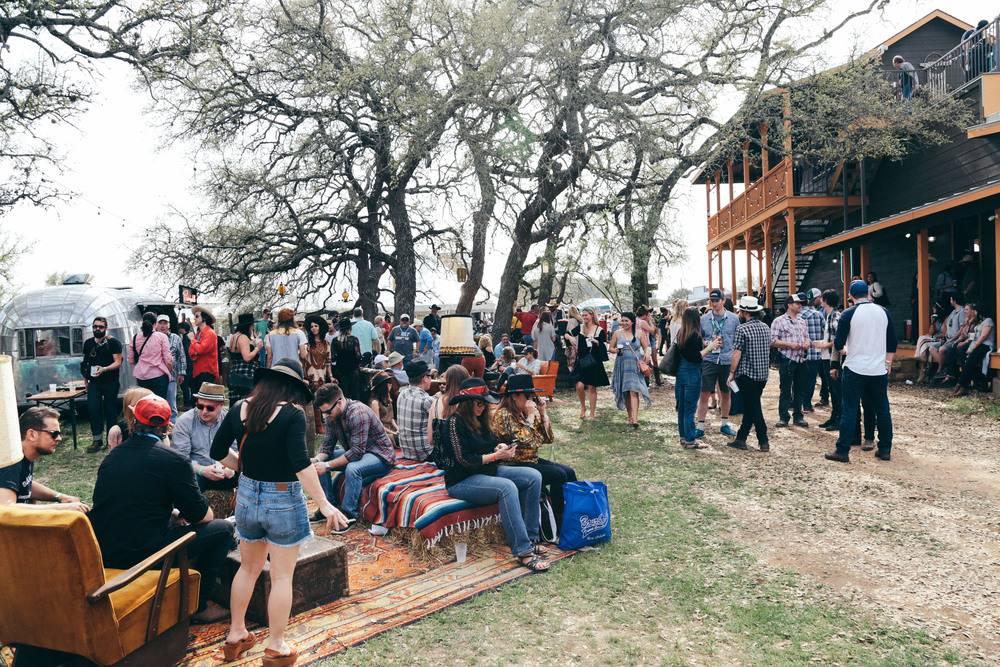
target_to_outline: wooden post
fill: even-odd
[[[786,220],[787,229],[788,265],[789,269],[788,274],[789,294],[796,293],[795,253],[796,249],[795,242],[795,218],[794,209],[789,208],[786,212],[787,213]]]
[[[733,170],[733,159],[730,157],[727,161],[727,175],[729,183],[729,203],[731,204],[734,198]]]
[[[765,286],[766,290],[765,294],[766,306],[773,314],[773,259],[771,235],[771,229],[772,221],[770,218],[763,222],[765,259],[765,267],[766,275]]]
[[[792,154],[791,119],[791,109],[790,92],[786,90],[783,94],[783,121],[785,137],[784,138],[784,147],[785,155],[783,160],[787,165],[785,173],[786,179],[786,196],[790,197],[794,195],[794,183],[793,176],[794,162]]]
[[[743,144],[743,166],[744,188],[744,193],[748,189],[750,180],[749,163],[749,142],[745,141]]]
[[[716,171],[715,176],[716,200],[716,211],[718,215],[721,211],[721,169]],[[720,217],[720,226],[721,224],[721,215]]]
[[[914,330],[913,334],[914,339],[927,331],[930,325],[930,308],[931,304],[929,270],[929,236],[927,228],[921,228],[917,235],[917,279],[918,301],[918,322],[913,323]]]
[[[869,247],[866,243],[860,246],[860,275],[862,280],[866,280],[869,272]]]
[[[710,291],[713,287],[712,280],[712,275],[713,253],[711,249],[708,252],[708,287]]]
[[[843,286],[842,303],[846,308],[849,293],[849,284],[851,280],[853,268],[853,251],[849,250],[845,253],[842,249],[840,253],[841,270]]]
[[[734,305],[737,301],[737,289],[736,266],[736,237],[730,240],[731,266],[731,289],[732,287],[731,295]]]
[[[998,310],[993,312],[1000,313],[1000,271],[997,271],[997,267],[1000,266],[1000,209],[994,210],[994,224],[995,228],[994,243],[994,251],[995,259],[993,267],[996,274],[995,278],[996,286],[996,302]]]
[[[718,288],[724,291],[723,268],[723,263],[724,265],[722,254],[723,250],[723,246],[720,244],[717,249],[718,251]]]
[[[710,219],[712,215],[711,210],[711,181],[706,178],[706,216]]]
[[[758,270],[758,290],[764,285],[763,258],[763,251],[759,248],[757,252]]]
[[[749,231],[744,233],[745,246],[746,250],[747,282],[747,292],[748,296],[753,290],[752,271],[751,237],[751,233]]]
[[[767,149],[767,138],[768,126],[766,123],[761,125],[760,129],[762,148],[762,175],[767,173],[769,170],[769,155]]]

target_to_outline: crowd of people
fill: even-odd
[[[436,304],[422,321],[378,317],[369,322],[360,308],[347,317],[298,316],[289,308],[279,310],[275,321],[243,313],[226,339],[216,333],[214,313],[203,305],[193,308],[193,328],[181,321],[175,334],[166,315],[144,314],[141,332],[124,344],[108,335],[105,318],[95,318],[81,368],[86,378],[94,441],[90,452],[109,450],[98,471],[92,506],[33,481],[33,463],[54,451],[61,438],[58,411],[32,407],[20,417],[24,461],[0,470],[0,503],[53,501],[33,508],[84,511],[90,517],[107,566],[128,568],[187,531],[197,535],[188,548],[204,578],[195,622],[211,622],[232,615],[223,652],[233,660],[259,641],[244,622],[250,595],[266,561],[272,563],[267,665],[293,664],[297,653],[284,639],[298,546],[313,535],[311,521],[324,521],[333,534],[345,533],[362,517],[361,491],[401,461],[429,462],[441,468],[448,493],[476,505],[497,504],[513,558],[535,573],[550,568],[541,528],[540,501],[547,496],[558,522],[564,510],[563,486],[578,479],[573,467],[542,457],[542,448],[555,440],[546,404],[534,382],[543,361],[565,360],[583,421],[596,419],[598,388],[609,387],[629,429],[638,429],[640,409],[651,405],[650,384],[663,385],[662,371],[673,377],[681,447],[704,450],[709,409],[718,409],[720,432],[734,449],[747,450],[751,430],[762,453],[771,450],[761,397],[773,367],[778,372],[779,398],[775,428],[808,427],[807,416],[824,406],[831,411],[819,427],[838,432],[836,447],[825,458],[846,463],[855,445],[887,462],[891,458],[892,424],[886,385],[897,343],[884,289],[872,275],[851,282],[845,310],[835,289],[790,294],[779,313],[769,313],[753,294],[734,305],[716,288],[700,310],[681,300],[655,311],[645,305],[603,320],[593,308],[560,308],[554,303],[516,311],[513,336],[503,332],[495,346],[488,330],[475,336],[478,365],[451,364],[438,376],[441,322]],[[996,342],[995,323],[955,285],[944,285],[950,309],[936,303],[932,328],[916,341],[922,382],[952,386],[959,396],[978,380]],[[226,554],[238,544],[242,555],[228,610],[207,601]],[[231,520],[216,519],[204,495],[212,490],[235,493],[235,512]],[[122,421],[117,421],[118,367],[129,354],[137,384],[124,394]],[[323,440],[315,453],[308,439],[310,422]],[[729,423],[730,414],[743,413],[738,432]],[[340,491],[332,481],[334,471],[344,472]],[[310,518],[305,495],[319,507]],[[378,536],[387,530],[375,524],[369,530]]]

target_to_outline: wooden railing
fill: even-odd
[[[708,219],[708,237],[710,242],[718,238],[788,196],[786,185],[788,181],[788,171],[791,167],[791,160],[783,159],[780,163],[769,171],[715,215]]]

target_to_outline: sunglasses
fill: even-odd
[[[95,330],[106,330],[107,326],[95,325],[92,328]]]
[[[39,432],[47,433],[55,440],[61,439],[61,431],[57,429],[57,430],[33,429]]]
[[[339,405],[341,401],[338,401],[332,405],[329,409],[319,411],[324,415],[330,415],[335,408]]]
[[[485,407],[487,402],[479,400],[474,400],[472,404],[476,407]]]
[[[218,406],[207,405],[201,404],[196,404],[196,409],[201,410],[205,410],[209,412],[214,412]]]

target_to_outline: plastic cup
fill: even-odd
[[[49,391],[52,392],[56,392],[57,390],[57,384],[49,384]]]
[[[464,563],[466,561],[467,553],[467,543],[455,543],[456,562],[460,563]]]

